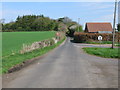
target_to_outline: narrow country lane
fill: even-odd
[[[34,63],[24,68],[17,72],[15,72],[7,76],[3,76],[3,88],[117,88],[118,86],[118,60],[116,59],[108,59],[95,56],[86,54],[82,49],[82,46],[77,44],[73,43],[70,42],[70,38],[67,38],[66,42],[62,45],[55,49],[49,53],[44,57],[42,59],[38,60]]]

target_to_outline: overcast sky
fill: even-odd
[[[114,2],[2,2],[2,18],[6,19],[5,20],[5,22],[15,21],[15,20],[19,14],[19,16],[26,15],[34,14],[37,15],[42,14],[51,18],[54,19],[60,18],[66,16],[70,18],[75,21],[78,21],[78,18],[80,18],[80,24],[84,26],[86,22],[111,22],[112,25],[113,20],[114,4]]]

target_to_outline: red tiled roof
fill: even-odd
[[[105,31],[112,31],[112,27],[110,23],[86,23],[86,27],[88,31],[88,32],[92,32]]]

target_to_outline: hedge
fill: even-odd
[[[79,42],[77,43],[82,42],[80,43],[85,42],[94,42],[98,41],[98,36],[102,36],[103,38],[102,42],[103,41],[112,41],[112,34],[106,33],[87,33],[75,32],[74,35],[74,42]],[[120,42],[120,32],[118,33],[116,33],[115,36],[115,42]]]

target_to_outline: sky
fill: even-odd
[[[11,21],[15,21],[18,15],[20,16],[25,15],[34,15],[32,14],[38,15],[43,14],[45,16],[49,17],[53,19],[56,19],[67,16],[68,17],[72,19],[74,21],[78,22],[78,18],[80,18],[80,22],[79,23],[84,27],[86,22],[111,22],[112,25],[113,21],[114,6],[114,2],[2,2],[2,18],[5,19],[5,23],[7,23]],[[118,23],[118,20],[117,21]]]
[[[114,2],[115,0],[0,0],[3,2]],[[120,0],[117,0],[118,1]]]
[[[120,1],[118,4],[118,23],[120,23]]]

